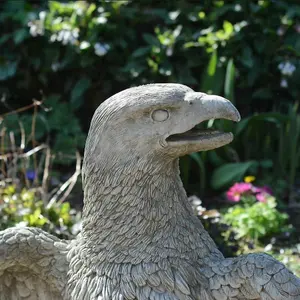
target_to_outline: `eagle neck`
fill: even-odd
[[[174,160],[163,165],[159,164],[139,162],[133,165],[125,164],[105,171],[93,169],[91,173],[95,177],[87,176],[84,191],[84,202],[82,238],[89,253],[94,252],[100,263],[104,259],[113,262],[120,258],[124,263],[128,259],[132,259],[132,255],[128,255],[128,251],[134,254],[134,261],[143,260],[146,252],[149,259],[156,259],[158,249],[165,247],[179,253],[188,253],[197,259],[208,254],[215,245],[204,230],[201,223],[193,214],[180,178],[178,160]],[[186,251],[189,246],[192,253]],[[197,248],[201,250],[201,254],[197,253]],[[181,238],[184,232],[185,240]],[[186,239],[190,240],[187,246]]]

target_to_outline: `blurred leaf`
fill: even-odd
[[[138,57],[143,56],[147,54],[149,54],[149,53],[151,50],[151,46],[147,46],[145,47],[141,47],[135,50],[132,54],[133,57]]]
[[[269,159],[264,159],[266,160],[263,160],[259,162],[260,164],[263,168],[272,168],[274,164],[273,165],[273,161]]]
[[[187,84],[197,84],[197,82],[195,78],[193,76],[191,72],[191,71],[188,66],[184,65],[183,65],[178,68],[178,80],[180,83]]]
[[[76,109],[80,107],[82,103],[83,99],[82,97],[85,91],[89,88],[91,84],[91,80],[89,78],[85,77],[80,79],[79,79],[72,90],[71,95],[71,99],[70,101],[74,109]]]
[[[180,158],[180,175],[183,182],[185,186],[187,185],[189,181],[190,167],[190,160],[189,156],[185,156]]]
[[[231,184],[236,181],[240,181],[243,177],[249,168],[250,168],[257,165],[257,161],[247,161],[249,162],[235,163],[231,163],[225,164],[221,166],[218,168],[216,168],[212,175],[211,182],[212,187],[217,190],[225,187]]]
[[[47,96],[45,102],[46,106],[50,108],[48,109],[55,109],[59,102],[59,99],[61,99],[61,95],[55,94],[51,94]]]
[[[209,62],[207,72],[209,76],[213,76],[214,75],[216,70],[218,57],[217,55],[217,51],[215,49],[212,54]]]
[[[96,10],[97,6],[93,3],[91,3],[88,8],[86,12],[87,17],[90,17],[95,10]]]
[[[5,34],[1,36],[0,39],[0,45],[5,43],[11,38],[11,34]]]
[[[201,157],[200,153],[191,153],[190,156],[197,164],[199,168],[200,174],[200,190],[203,191],[206,185],[206,172],[204,163]]]
[[[250,117],[250,121],[252,122],[261,121],[273,122],[279,124],[288,120],[289,118],[289,117],[280,113],[276,112],[268,112],[264,113],[256,114]]]
[[[228,62],[226,70],[225,82],[224,89],[224,93],[225,97],[231,101],[233,103],[235,103],[234,96],[235,75],[235,68],[234,63],[232,57]]]
[[[267,88],[261,88],[257,90],[253,93],[253,98],[268,99],[272,97],[272,95],[271,91]]]
[[[22,28],[14,32],[14,38],[13,36],[14,41],[16,44],[20,44],[27,36],[29,36],[28,30],[24,29],[26,28]]]
[[[246,48],[245,46],[242,52],[242,56],[241,59],[243,64],[249,68],[252,68],[254,63],[253,53],[250,47],[246,46]]]
[[[236,124],[235,136],[237,136],[244,131],[247,127],[251,119],[251,117],[247,117],[249,118],[244,118],[239,122]]]
[[[144,35],[143,33],[143,38],[148,44],[158,46],[159,48],[160,44],[159,40],[156,38],[157,37],[151,34],[145,33]]]
[[[0,64],[0,81],[3,80],[5,80],[15,75],[17,69],[18,63],[17,61],[13,62],[7,62],[4,64]]]
[[[233,33],[233,29],[234,29],[232,24],[230,22],[226,21],[224,21],[223,27],[225,31],[228,36],[232,34]]]
[[[207,152],[210,161],[213,165],[215,167],[219,167],[221,165],[225,164],[226,162],[227,161],[222,158],[222,157],[218,155],[216,151],[212,150],[213,151],[208,151],[208,154]]]
[[[216,94],[220,94],[222,91],[223,87],[224,75],[225,73],[224,68],[220,67],[217,67],[214,76],[208,76],[206,70],[204,71],[201,82],[201,91],[206,92],[208,92]]]

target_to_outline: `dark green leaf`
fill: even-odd
[[[144,35],[143,33],[143,38],[148,44],[158,46],[159,48],[160,44],[160,43],[158,39],[153,35],[146,33]]]
[[[133,57],[138,57],[143,56],[149,54],[149,53],[151,50],[151,46],[147,46],[145,47],[141,47],[135,50],[132,54]]]
[[[271,91],[267,88],[263,88],[256,90],[253,94],[253,98],[256,98],[267,99],[272,97],[272,95]]]
[[[225,71],[223,67],[217,67],[216,71],[214,75],[215,76],[208,76],[206,70],[204,70],[201,83],[201,91],[206,92],[214,93],[215,94],[219,94],[222,92],[224,79],[224,75]]]
[[[12,34],[5,34],[1,36],[0,39],[0,45],[5,43],[10,39],[11,35]]]
[[[214,170],[212,177],[211,182],[212,187],[217,190],[228,186],[233,183],[233,182],[242,180],[243,177],[249,169],[250,168],[257,165],[257,161],[247,161],[249,162],[235,163],[231,163],[225,164]]]
[[[28,30],[24,28],[22,28],[14,32],[13,38],[15,43],[18,44],[20,44],[25,38],[29,36]]]
[[[200,187],[202,191],[203,191],[206,185],[206,172],[204,163],[201,157],[200,153],[191,153],[190,156],[197,164],[199,168],[200,174]]]
[[[235,103],[234,98],[234,93],[235,75],[235,68],[234,64],[233,59],[230,59],[228,62],[226,70],[225,82],[224,89],[224,93],[225,97],[231,101],[231,102]]]
[[[83,101],[83,97],[82,97],[85,91],[89,88],[91,84],[91,80],[89,78],[85,77],[80,79],[79,79],[72,90],[71,94],[71,98],[70,102],[71,102],[73,108],[76,109],[80,107]]]
[[[242,63],[249,68],[251,68],[252,67],[254,62],[253,53],[251,49],[252,48],[250,48],[246,46],[243,50],[242,55]]]
[[[5,80],[15,75],[17,69],[18,63],[18,62],[14,61],[16,62],[9,62],[0,65],[0,81],[3,80]]]

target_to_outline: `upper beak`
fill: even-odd
[[[239,112],[232,103],[228,100],[220,96],[214,95],[208,95],[203,93],[195,92],[187,93],[187,94],[184,100],[195,106],[194,110],[195,120],[195,125],[203,121],[210,119],[226,119],[234,121],[239,122],[241,118]]]

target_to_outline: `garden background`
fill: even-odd
[[[115,93],[132,86],[154,82],[175,82],[185,84],[197,91],[222,95],[232,101],[241,112],[242,120],[238,125],[228,121],[210,121],[202,125],[234,132],[234,142],[227,146],[213,151],[192,154],[181,159],[181,176],[195,210],[223,252],[228,255],[257,251],[265,251],[274,255],[300,275],[300,160],[300,114],[298,108],[300,97],[300,1],[261,0],[195,1],[180,0],[154,1],[36,1],[8,0],[0,2],[0,230],[12,226],[39,226],[61,237],[71,238],[80,231],[80,211],[82,204],[80,165],[85,139],[93,112],[100,103]]]

